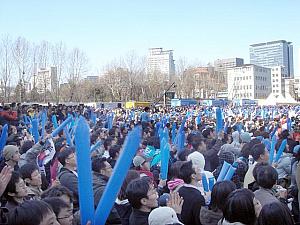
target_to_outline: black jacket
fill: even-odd
[[[180,196],[183,197],[184,201],[181,214],[181,218],[182,222],[186,225],[201,225],[200,220],[200,214],[201,206],[205,206],[205,200],[200,191],[193,187],[182,186],[178,191]]]
[[[92,178],[94,197],[95,208],[97,208],[98,204],[99,203],[104,191],[108,181],[108,177],[102,175],[102,174],[95,172],[93,172],[93,176]],[[107,219],[106,224],[121,224],[121,220],[119,215],[114,205]]]
[[[78,177],[73,172],[68,169],[64,167],[62,168],[61,169],[59,175],[58,173],[58,178],[61,184],[62,185],[69,189],[73,193],[73,197],[74,209],[76,209],[79,207],[78,196]]]
[[[135,209],[132,209],[132,212],[129,219],[129,225],[148,225],[148,217],[150,213],[151,212],[143,212],[139,210]]]
[[[115,206],[118,213],[121,219],[121,221],[122,225],[129,225],[129,219],[132,212],[132,208],[129,202],[120,202],[117,204],[116,202]]]

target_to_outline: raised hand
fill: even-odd
[[[0,174],[0,195],[1,197],[4,191],[5,191],[6,187],[9,182],[10,181],[13,169],[9,166],[5,166],[2,170]]]
[[[167,204],[167,206],[173,208],[176,213],[177,214],[181,214],[183,203],[184,201],[182,197],[181,198],[178,192],[171,192],[170,195],[170,199],[168,199]]]

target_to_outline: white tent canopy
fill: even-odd
[[[268,97],[268,98],[264,100],[261,100],[257,103],[260,105],[275,105],[292,104],[297,104],[297,100],[296,102],[292,97],[286,98],[281,94],[275,94],[271,93]]]

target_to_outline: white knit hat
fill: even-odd
[[[161,225],[179,223],[177,224],[182,224],[178,219],[175,210],[169,207],[159,207],[151,211],[148,218],[148,224],[151,225]]]
[[[192,161],[192,163],[194,166],[198,166],[201,170],[204,170],[205,164],[205,160],[204,155],[197,151],[194,152],[188,155],[187,159],[188,161]]]

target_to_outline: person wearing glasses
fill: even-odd
[[[92,160],[92,177],[93,175],[92,182],[94,194],[94,199],[95,209],[96,209],[100,200],[102,196],[109,179],[112,174],[112,168],[105,157],[94,157]],[[119,215],[114,205],[110,213],[106,222],[106,224],[121,224],[121,220]]]
[[[76,171],[77,167],[76,156],[74,147],[69,147],[59,153],[58,158],[58,160],[62,165],[63,166],[60,171],[58,176],[60,184],[64,186],[70,190],[73,194],[74,199],[74,209],[78,209],[78,175]]]

